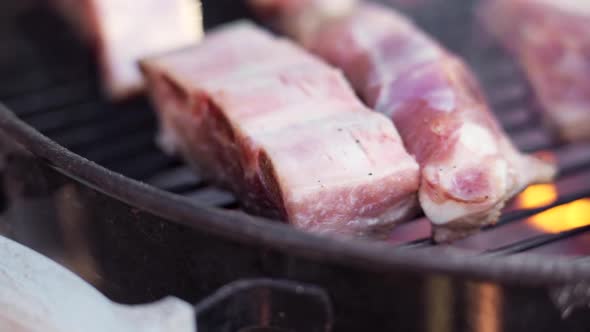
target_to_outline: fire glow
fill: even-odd
[[[586,198],[552,208],[529,218],[529,223],[536,228],[547,233],[559,233],[588,225],[590,225],[590,199]],[[521,208],[530,209],[543,207],[555,202],[558,198],[558,191],[556,185],[536,185],[530,187],[518,197],[518,204]]]

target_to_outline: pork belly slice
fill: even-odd
[[[538,101],[544,113],[545,122],[558,133],[563,140],[570,141],[590,140],[590,2],[574,0],[486,0],[479,9],[479,15],[490,33],[497,38],[500,43],[512,52],[521,64],[535,92]]]
[[[478,84],[465,64],[423,33],[408,20],[390,9],[376,5],[362,4],[346,16],[317,23],[312,34],[307,27],[294,27],[292,18],[288,18],[283,31],[297,38],[302,35],[296,29],[305,29],[305,37],[301,42],[309,49],[343,70],[354,87],[370,107],[392,119],[398,129],[408,151],[415,156],[421,167],[420,203],[426,215],[432,221],[435,241],[446,242],[469,235],[482,227],[496,222],[506,201],[532,183],[550,181],[556,172],[554,166],[534,157],[523,155],[516,150],[493,116]],[[292,12],[286,6],[283,15],[292,16]],[[307,17],[323,17],[319,13]],[[309,10],[317,10],[310,5]]]
[[[289,42],[275,37],[248,23],[239,22],[220,29],[207,36],[200,45],[143,61],[142,67],[161,120],[163,141],[168,151],[178,152],[207,178],[233,191],[250,212],[287,221],[298,228],[320,233],[378,236],[414,212],[419,181],[419,167],[412,157],[408,155],[394,126],[387,118],[368,109],[360,102],[341,73]]]
[[[77,31],[81,38],[92,46],[96,51],[101,71],[104,93],[112,99],[119,100],[141,92],[144,87],[144,81],[138,67],[138,61],[145,57],[169,51],[196,43],[201,39],[203,31],[200,1],[196,0],[49,0],[53,5]]]

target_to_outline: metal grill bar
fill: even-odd
[[[40,90],[46,89],[51,86],[79,78],[86,74],[86,71],[81,68],[80,69],[63,71],[57,70],[53,72],[32,72],[24,76],[16,76],[11,82],[4,82],[4,84],[0,85],[0,94],[4,99],[21,94],[29,93]]]
[[[588,257],[590,254],[590,249],[587,244],[590,242],[590,232],[585,232],[585,233],[549,243],[539,247],[532,248],[527,252],[532,252],[537,254],[555,256],[560,256],[572,259],[573,260],[585,263],[590,263],[590,259]]]
[[[499,255],[505,255],[518,253],[537,248],[554,242],[572,237],[590,231],[590,226],[586,226],[578,228],[556,234],[546,234],[542,235],[516,243],[490,251],[485,254],[498,256]]]
[[[154,118],[152,114],[146,112],[139,113],[134,117],[135,114],[128,114],[129,116],[102,121],[97,121],[97,123],[89,126],[81,126],[64,133],[54,136],[54,139],[59,143],[73,150],[80,151],[88,151],[89,147],[104,146],[108,147],[109,144],[115,144],[126,138],[129,135],[146,129],[153,128],[153,124]]]
[[[60,109],[50,110],[29,115],[28,117],[23,116],[27,122],[42,132],[49,135],[55,134],[66,131],[81,125],[88,125],[99,120],[103,117],[110,117],[116,112],[116,108],[111,107],[97,100],[93,100],[77,105]]]
[[[102,146],[99,148],[89,150],[84,154],[87,158],[101,164],[117,162],[118,160],[125,161],[130,160],[138,156],[142,156],[146,151],[148,152],[153,151],[154,145],[152,141],[153,137],[153,134],[142,132],[134,134],[126,135],[120,143],[107,147]]]
[[[203,182],[197,175],[193,170],[186,166],[183,166],[171,169],[156,175],[149,179],[145,181],[152,185],[168,191],[176,192],[175,188],[182,188],[186,186],[195,186]]]
[[[501,123],[505,130],[509,133],[515,132],[523,130],[529,126],[531,126],[532,118],[529,110],[522,108],[517,108],[505,113],[500,119]]]
[[[53,86],[48,89],[25,95],[7,99],[3,101],[20,116],[27,116],[32,115],[44,109],[48,109],[63,108],[73,104],[82,103],[90,99],[95,99],[98,95],[94,82],[84,80],[71,82],[61,85]]]
[[[152,176],[160,172],[162,172],[172,167],[176,167],[181,163],[177,159],[166,156],[161,153],[155,153],[155,150],[154,153],[150,155],[134,158],[131,160],[126,160],[122,162],[109,164],[105,162],[105,166],[110,168],[125,175],[136,179],[143,180]]]

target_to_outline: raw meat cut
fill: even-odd
[[[514,54],[524,69],[532,86],[543,113],[547,125],[554,129],[563,140],[569,141],[590,140],[590,2],[577,0],[490,0],[484,2],[478,12],[489,32]]]
[[[376,4],[361,3],[346,15],[328,18],[321,22],[314,21],[311,27],[302,20],[297,20],[292,16],[327,17],[318,13],[305,13],[305,9],[290,10],[294,5],[273,10],[276,15],[284,15],[285,20],[275,17],[275,24],[287,34],[296,38],[309,49],[344,71],[353,86],[371,108],[392,118],[410,154],[415,156],[421,167],[420,203],[426,215],[432,221],[435,241],[447,242],[470,234],[485,226],[496,222],[506,201],[532,183],[548,181],[554,176],[555,167],[534,157],[524,156],[515,149],[494,118],[478,84],[470,71],[462,61],[419,30],[411,21],[390,9]],[[319,10],[317,6],[307,6],[309,11]],[[301,27],[292,23],[301,22]]]
[[[419,181],[419,167],[412,157],[408,155],[394,126],[387,118],[368,109],[360,101],[341,73],[287,40],[277,38],[248,23],[239,22],[212,32],[199,45],[143,61],[141,66],[147,78],[153,99],[158,109],[162,127],[161,141],[169,152],[178,152],[203,175],[236,193],[247,210],[262,215],[285,220],[299,228],[322,233],[326,232],[353,235],[379,235],[414,212]]]
[[[81,38],[95,48],[101,68],[104,89],[107,96],[116,100],[124,98],[142,91],[144,84],[137,62],[143,57],[158,54],[197,43],[202,38],[202,19],[200,1],[192,0],[49,0],[55,6],[77,31]]]
[[[358,0],[249,0],[253,8],[257,13],[260,16],[271,21],[276,18],[280,19],[280,24],[283,30],[287,30],[292,33],[296,34],[295,38],[300,42],[307,39],[307,34],[313,34],[317,29],[319,24],[323,24],[323,22],[347,15],[356,7]]]

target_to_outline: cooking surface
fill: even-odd
[[[18,237],[35,229],[52,242],[62,240],[69,256],[62,260],[49,249],[40,251],[69,267],[112,299],[126,303],[144,303],[172,294],[195,304],[230,281],[255,276],[286,278],[310,282],[326,289],[335,305],[335,331],[395,330],[414,331],[524,331],[587,331],[589,316],[586,311],[580,311],[564,320],[550,295],[561,295],[562,288],[541,288],[530,273],[525,279],[518,268],[525,264],[516,256],[511,259],[483,260],[476,274],[439,275],[441,266],[471,259],[467,257],[451,260],[444,254],[431,269],[405,269],[407,262],[385,271],[368,267],[378,261],[365,254],[364,261],[344,250],[347,263],[338,266],[329,255],[293,254],[264,246],[254,246],[236,241],[237,236],[194,230],[137,210],[70,181],[47,199],[32,195],[26,168],[17,169],[17,189],[27,194],[27,201],[10,201],[10,223],[0,217],[0,233],[5,231],[35,248],[37,241]],[[46,10],[33,8],[34,0],[13,0],[0,2],[0,101],[5,102],[24,120],[74,151],[114,170],[208,205],[231,209],[240,209],[231,195],[202,182],[178,160],[166,157],[154,146],[155,119],[147,101],[139,99],[112,106],[100,97],[91,53],[79,44],[62,22]],[[409,0],[387,0],[404,3],[403,8],[413,14],[420,11],[416,4],[429,4],[435,8],[418,15],[420,24],[473,65],[483,82],[502,123],[519,146],[529,151],[552,150],[561,164],[562,173],[555,186],[538,186],[528,191],[507,208],[500,225],[452,246],[490,255],[500,255],[525,250],[552,257],[562,255],[577,262],[587,262],[579,257],[590,253],[590,234],[584,226],[590,221],[587,198],[590,193],[590,145],[556,146],[540,125],[531,106],[528,90],[521,82],[517,67],[479,34],[468,29],[472,1]],[[431,247],[428,237],[430,226],[424,219],[399,226],[389,240],[394,247]],[[235,0],[209,0],[205,2],[208,27],[243,15]],[[543,258],[538,270],[542,275],[574,275],[576,270],[559,270],[555,260]],[[503,280],[494,271],[503,271],[519,284],[490,283],[469,278],[475,276]],[[52,229],[47,220],[58,216],[61,229]],[[53,205],[65,207],[68,211],[52,210]],[[555,206],[559,207],[543,214],[535,214]],[[503,269],[493,269],[509,261]]]
[[[230,194],[203,182],[178,159],[167,157],[155,146],[153,138],[156,131],[154,114],[148,102],[143,97],[114,106],[101,98],[91,53],[80,45],[64,23],[44,9],[31,6],[29,1],[10,1],[2,6],[14,7],[2,11],[0,23],[0,98],[24,120],[69,149],[112,170],[180,195],[184,195],[207,205],[237,210],[240,206]],[[457,7],[433,1],[434,10],[420,13],[417,17],[418,22],[450,48],[464,56],[477,72],[487,92],[499,120],[517,145],[524,151],[543,151],[558,161],[562,173],[555,185],[543,185],[530,188],[509,204],[499,224],[479,234],[454,244],[454,247],[492,255],[503,255],[527,250],[546,255],[582,256],[590,253],[590,199],[590,144],[560,146],[552,141],[550,134],[541,127],[527,87],[523,82],[517,66],[476,29],[464,28],[473,26],[470,0]],[[391,234],[389,242],[397,246],[430,246],[428,222],[422,218],[399,227]],[[240,16],[245,11],[232,1],[225,1],[228,5],[217,6],[219,1],[205,1],[205,18],[209,27]],[[219,10],[228,7],[235,7],[235,12]],[[405,8],[416,13],[417,8]]]

